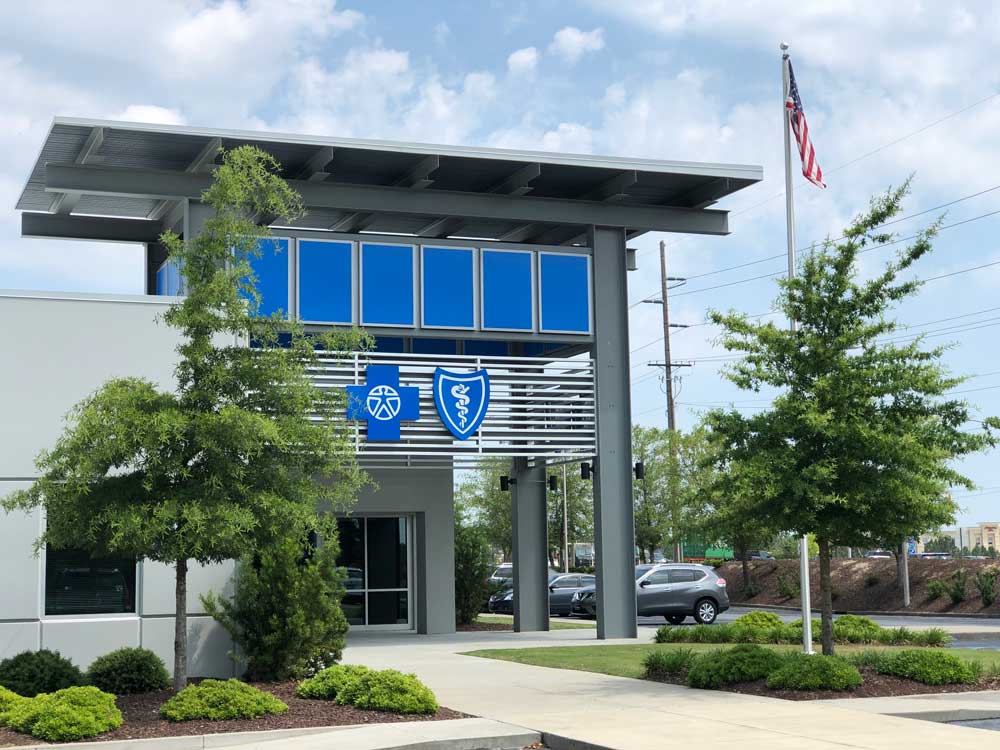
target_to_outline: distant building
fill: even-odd
[[[935,538],[946,537],[953,539],[958,549],[973,549],[979,547],[990,550],[997,550],[1000,542],[1000,522],[981,522],[976,526],[964,526],[951,529],[943,529],[937,534],[924,535],[922,541],[928,541]]]

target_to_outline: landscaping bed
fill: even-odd
[[[479,614],[474,624],[460,625],[456,628],[460,632],[494,632],[513,631],[513,615],[489,614]],[[564,619],[550,618],[550,630],[583,629],[594,629],[596,623],[565,618]]]
[[[416,721],[428,721],[465,718],[467,715],[445,708],[439,708],[434,714],[400,714],[383,711],[365,710],[327,700],[312,700],[296,696],[297,681],[277,683],[252,683],[257,687],[274,695],[288,705],[288,711],[252,719],[228,720],[193,720],[177,722],[168,721],[160,716],[160,706],[175,694],[171,689],[116,697],[116,703],[122,714],[123,724],[118,728],[94,737],[88,741],[104,741],[283,729]],[[0,726],[0,746],[42,744],[42,740]]]
[[[839,558],[831,560],[831,574],[834,610],[841,611],[953,613],[958,614],[986,614],[1000,618],[1000,599],[985,607],[974,580],[977,573],[999,566],[997,560],[942,560],[909,558],[911,605],[904,610],[901,592],[897,585],[896,563],[893,559]],[[748,597],[743,590],[742,562],[738,561],[727,562],[718,568],[718,573],[726,579],[731,602],[735,605],[781,606],[798,604],[798,560],[750,561],[752,579],[757,593]],[[961,601],[954,601],[948,593],[935,593],[934,586],[951,586],[956,571],[966,570],[968,579],[965,583]],[[819,601],[819,577],[818,562],[811,562],[811,591],[814,603]]]
[[[810,700],[909,696],[914,695],[969,692],[1000,689],[1000,680],[988,680],[976,685],[947,685],[933,686],[903,678],[879,674],[872,669],[861,668],[863,683],[852,691],[804,690],[773,690],[767,687],[766,679],[731,685],[723,688],[730,692],[771,697],[797,701]],[[675,684],[684,684],[683,680],[661,680]]]

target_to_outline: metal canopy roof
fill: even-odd
[[[65,118],[55,118],[16,209],[50,216],[24,216],[23,234],[121,240],[155,235],[164,226],[174,226],[178,201],[197,198],[208,184],[219,150],[254,143],[281,162],[285,176],[303,196],[310,212],[296,227],[344,232],[399,233],[431,238],[465,237],[551,244],[579,242],[586,224],[623,226],[634,235],[649,230],[718,234],[729,232],[726,212],[705,209],[717,200],[762,179],[762,167],[621,158],[337,138]]]

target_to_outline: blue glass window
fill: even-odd
[[[414,338],[412,341],[412,350],[414,353],[429,354],[438,354],[453,355],[457,353],[457,341],[450,339],[424,338]]]
[[[349,324],[353,322],[353,303],[352,294],[353,272],[353,249],[351,243],[307,240],[300,240],[298,244],[299,302],[299,316],[301,320],[312,322]]]
[[[405,351],[405,341],[403,337],[375,337],[375,351],[379,352],[402,353]]]
[[[414,305],[413,246],[364,243],[361,247],[362,285],[362,325],[414,326]]]
[[[481,340],[466,340],[464,343],[464,354],[476,356],[508,356],[509,352],[507,342],[503,341]]]
[[[590,333],[590,295],[589,260],[587,256],[568,254],[540,253],[540,330],[549,332]]]
[[[516,251],[482,250],[482,324],[485,329],[527,331],[533,330],[533,294],[532,253]]]
[[[249,257],[250,264],[257,279],[257,290],[260,297],[259,315],[265,318],[281,310],[287,318],[289,307],[289,239],[267,238],[260,241],[260,257]]]
[[[162,265],[156,272],[156,295],[163,296],[167,294],[167,283],[168,269],[166,265]]]
[[[422,324],[428,327],[475,328],[474,297],[474,254],[472,249],[457,248],[423,247],[422,252],[422,263],[423,291],[422,295],[423,315]]]
[[[158,270],[156,274],[156,294],[163,296],[176,296],[180,294],[180,275],[177,266],[172,262],[165,262]]]

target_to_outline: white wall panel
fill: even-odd
[[[0,622],[0,660],[8,658],[24,651],[40,649],[40,624],[37,620],[32,622]]]
[[[140,645],[139,632],[139,618],[134,616],[118,618],[82,618],[50,619],[42,622],[42,648],[58,651],[82,669],[86,670],[95,658],[122,647],[134,647]]]
[[[40,511],[7,513],[0,509],[0,621],[32,619],[38,618],[40,613],[40,584],[41,559],[34,555],[33,544],[41,533]],[[27,483],[0,482],[0,498],[17,489],[28,487]]]
[[[233,648],[233,643],[224,629],[210,617],[204,616],[188,617],[188,672],[190,676],[227,678],[238,675],[237,665],[227,656]],[[173,673],[173,655],[174,621],[172,617],[143,618],[142,627],[142,645],[158,654],[164,661],[169,672]]]

